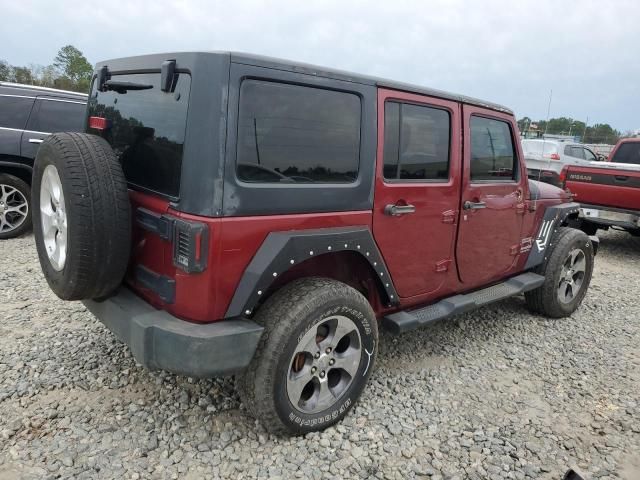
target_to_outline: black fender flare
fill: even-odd
[[[277,278],[294,266],[315,256],[343,251],[351,251],[356,252],[366,259],[374,271],[389,304],[394,305],[398,304],[398,296],[389,272],[370,230],[367,226],[344,227],[274,232],[269,233],[245,270],[237,287],[224,318],[250,316],[260,301],[262,296]]]
[[[548,207],[545,212],[536,236],[533,238],[530,251],[524,269],[529,270],[538,266],[546,260],[556,232],[570,216],[578,214],[580,205],[575,202],[571,202]]]

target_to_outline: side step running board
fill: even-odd
[[[527,272],[509,279],[502,283],[467,294],[460,294],[441,300],[436,303],[423,308],[407,311],[402,311],[384,316],[382,323],[384,328],[397,334],[421,327],[431,322],[475,309],[493,302],[517,295],[534,289],[542,285],[544,281],[544,277],[535,273]]]

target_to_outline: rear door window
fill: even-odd
[[[442,109],[418,105],[393,102],[386,102],[385,110],[384,168],[383,168],[384,178],[390,180],[421,180],[446,181],[449,177],[450,115],[448,111]]]
[[[508,123],[504,121],[482,117],[472,116],[470,120],[471,166],[471,181],[504,181],[515,180],[517,175],[517,161],[511,133],[511,129]]]
[[[126,177],[130,185],[174,198],[179,197],[181,171],[191,79],[190,74],[180,73],[175,83],[175,89],[171,92],[160,91],[160,73],[137,73],[124,75],[112,75],[111,80],[122,84],[131,83],[138,85],[141,89],[134,89],[97,91],[94,83],[89,102],[88,115],[109,119],[108,129],[89,131],[100,134],[110,143],[121,163]]]
[[[241,86],[239,111],[236,172],[239,179],[246,182],[275,183],[352,183],[357,179],[359,165],[361,109],[360,97],[354,94],[298,85],[255,80],[244,80]]]
[[[35,99],[32,97],[27,97],[8,95],[0,95],[0,127],[6,128],[17,129],[21,130],[25,128],[29,115]]]
[[[597,157],[596,156],[593,152],[586,148],[584,148],[584,155],[586,160],[589,161],[597,161]]]
[[[85,117],[86,103],[73,101],[45,99],[38,99],[33,112],[29,119],[27,130],[51,133],[70,131],[79,131],[83,130]]]
[[[620,145],[613,156],[611,160],[612,162],[634,164],[640,164],[640,142],[627,142]]]

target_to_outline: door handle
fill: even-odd
[[[396,216],[404,215],[406,214],[413,213],[417,210],[414,205],[398,205],[390,204],[385,206],[384,211],[385,215]]]
[[[484,202],[477,202],[465,201],[463,205],[463,209],[465,210],[469,210],[482,209],[486,208],[486,203]]]
[[[39,144],[43,142],[43,139],[31,138],[28,141],[33,144]]]
[[[614,177],[616,181],[624,182],[628,181],[629,177],[627,176],[619,175],[615,175]]]

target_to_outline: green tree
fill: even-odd
[[[89,89],[93,68],[81,51],[72,45],[68,45],[61,48],[54,60],[53,65],[61,74],[57,85],[68,89],[85,92]]]
[[[525,132],[529,127],[532,122],[532,121],[529,117],[525,116],[517,121],[517,125],[520,132]]]
[[[0,60],[0,81],[11,81],[13,77],[13,68],[6,61],[2,60]]]
[[[13,79],[16,83],[27,84],[34,84],[34,78],[30,68],[26,67],[13,67]]]

